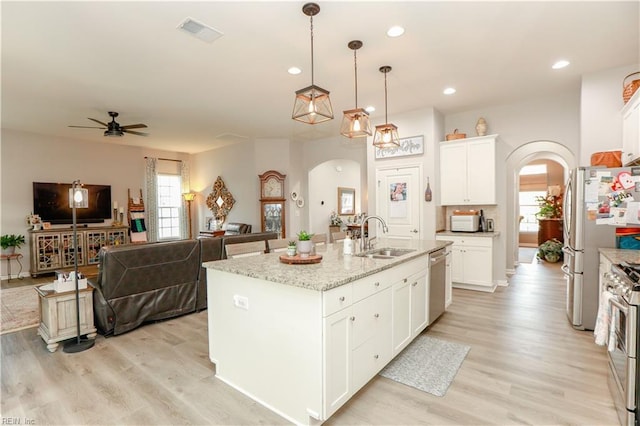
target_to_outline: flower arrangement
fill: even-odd
[[[540,219],[557,219],[562,218],[563,213],[562,208],[562,194],[560,186],[550,186],[546,196],[540,196],[536,197],[536,201],[541,209],[535,215]]]
[[[333,211],[331,212],[330,221],[330,226],[341,226],[343,223],[342,219],[341,219],[335,211]]]
[[[27,215],[26,218],[26,222],[30,227],[34,227],[32,226],[43,223],[39,215],[31,213],[32,214]]]

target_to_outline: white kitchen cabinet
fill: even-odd
[[[333,413],[351,397],[351,343],[352,316],[350,308],[346,308],[334,313],[323,319],[324,339],[324,367],[325,371],[331,371],[331,375],[325,375],[324,379],[325,397],[325,413]]]
[[[452,302],[452,249],[450,245],[445,248],[446,257],[445,264],[445,308],[448,308]]]
[[[448,141],[440,142],[440,197],[442,205],[489,205],[496,204],[496,143],[497,135],[490,135],[481,137],[471,138],[455,141]]]
[[[398,281],[392,286],[393,304],[393,355],[395,356],[403,349],[427,326],[428,316],[428,298],[427,294],[428,280],[426,271],[420,271]]]
[[[640,159],[640,90],[638,90],[625,105],[622,111],[622,129],[623,147],[622,162],[624,165],[636,161]]]
[[[445,240],[452,241],[451,252],[451,279],[453,287],[492,292],[496,287],[493,277],[493,263],[495,246],[491,237],[455,236],[445,235],[443,236],[436,236],[436,240]]]

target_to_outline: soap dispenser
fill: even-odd
[[[352,255],[353,253],[353,241],[351,238],[350,234],[348,233],[345,238],[343,242],[343,254],[346,255]]]

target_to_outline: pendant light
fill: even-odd
[[[397,128],[394,124],[388,122],[387,113],[387,73],[391,71],[391,66],[382,66],[378,70],[383,73],[385,77],[385,124],[376,126],[373,145],[381,149],[399,147],[400,143],[398,135]]]
[[[343,119],[341,127],[341,134],[346,137],[351,138],[356,138],[370,136],[372,134],[370,125],[369,114],[362,108],[358,108],[357,93],[357,60],[356,53],[358,49],[362,47],[363,43],[359,40],[354,40],[348,43],[348,47],[353,50],[354,54],[355,86],[355,108],[353,109],[343,111]]]
[[[314,85],[313,39],[313,16],[319,13],[320,7],[314,3],[308,3],[303,6],[302,10],[304,14],[310,17],[311,41],[311,85],[295,92],[296,96],[293,110],[292,119],[309,124],[316,124],[333,119],[333,112],[329,95],[329,91]]]

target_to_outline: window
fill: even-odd
[[[520,215],[524,218],[520,221],[519,232],[538,232],[538,221],[535,215],[540,209],[535,197],[542,196],[542,197],[546,196],[546,191],[519,191],[519,197]]]
[[[522,168],[519,174],[520,176],[527,175],[547,174],[547,165],[545,164],[536,164],[532,165],[527,165],[523,167]]]
[[[181,177],[177,175],[158,174],[157,178],[158,204],[158,240],[180,238],[180,221],[182,205],[181,192]]]

